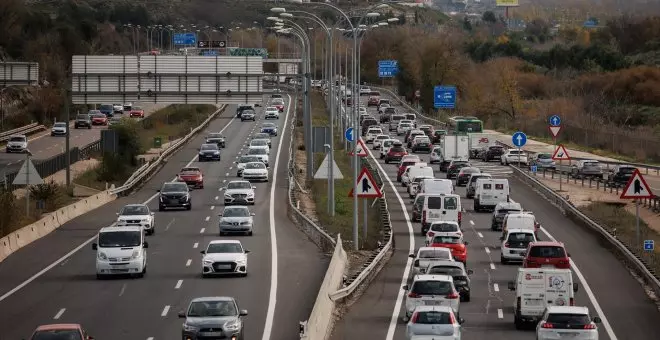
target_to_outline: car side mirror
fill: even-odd
[[[516,290],[516,286],[514,281],[509,281],[507,286],[509,290],[514,291]]]
[[[578,283],[573,283],[573,290],[574,292],[578,292],[579,288],[579,287]]]
[[[415,258],[415,254],[409,254],[409,256],[407,257],[411,258]]]
[[[252,186],[252,189],[256,189],[257,187],[256,186]]]
[[[242,316],[246,316],[248,315],[248,311],[246,310],[240,310],[239,315]]]
[[[155,212],[151,212],[151,214],[150,212],[151,216],[155,216]]]
[[[244,252],[245,253],[247,254],[251,252],[250,250],[245,249]]]
[[[467,245],[465,246],[469,245],[469,242],[467,241],[462,242],[465,244],[463,245]]]
[[[471,275],[475,272],[473,270],[469,269],[468,268],[467,273],[469,275]]]
[[[569,257],[570,259],[571,255],[570,253],[569,253],[567,253],[567,257]]]
[[[253,216],[257,215],[254,213],[249,214],[252,216]]]
[[[205,250],[201,250],[200,253],[202,254],[206,254],[206,251]]]
[[[500,241],[503,241],[504,240],[504,236],[500,236],[499,240],[500,238]]]
[[[94,250],[98,250],[98,246],[97,243],[92,243],[92,249]]]
[[[410,290],[409,289],[409,286],[407,285],[403,285],[402,289],[406,291]]]
[[[178,311],[178,317],[181,318],[185,318],[186,316],[184,311],[180,311],[179,313]]]
[[[465,319],[463,318],[459,318],[459,320],[458,321],[460,325],[461,323],[461,325],[465,323]]]
[[[149,248],[149,246],[148,242],[144,242],[143,244],[143,248]]]
[[[162,190],[158,189],[155,191],[159,192]]]
[[[594,316],[592,320],[594,323],[598,323],[597,324],[602,322],[601,318],[597,316],[596,316],[595,317]]]

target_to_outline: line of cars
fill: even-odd
[[[420,223],[420,233],[425,239],[425,244],[412,254],[412,278],[403,288],[407,292],[404,298],[406,334],[409,339],[432,339],[440,335],[453,339],[461,339],[461,326],[465,321],[460,315],[460,303],[470,301],[470,275],[474,273],[468,267],[468,243],[461,228],[463,217],[461,198],[455,191],[456,186],[466,186],[466,199],[473,199],[475,212],[492,212],[491,230],[500,232],[501,249],[500,262],[504,265],[515,262],[523,262],[514,280],[508,283],[508,288],[517,294],[513,303],[515,328],[520,329],[535,324],[537,339],[558,339],[566,337],[585,339],[597,339],[599,318],[590,316],[587,307],[576,306],[575,293],[579,289],[570,269],[570,257],[562,242],[538,240],[540,225],[532,212],[523,210],[521,205],[511,201],[508,179],[494,177],[471,165],[468,159],[452,159],[438,169],[447,173],[445,179],[437,178],[431,166],[416,155],[409,154],[406,146],[414,153],[422,150],[413,147],[420,141],[443,142],[445,132],[436,139],[434,127],[429,126],[424,130],[409,127],[402,141],[385,134],[379,126],[373,124],[366,129],[364,139],[367,144],[372,143],[375,150],[380,150],[380,158],[397,165],[397,181],[407,189],[412,205],[411,220]],[[431,153],[430,163],[443,163]],[[436,148],[431,142],[431,151]]]

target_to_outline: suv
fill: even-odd
[[[257,188],[248,181],[244,180],[230,181],[225,188],[224,186],[224,203],[226,206],[235,204],[242,205],[255,205],[255,193],[254,189]]]
[[[491,161],[492,160],[500,160],[501,156],[505,153],[504,148],[505,147],[499,146],[489,146],[482,154],[482,161],[487,162]]]
[[[236,117],[241,118],[243,111],[248,110],[252,110],[254,113],[254,107],[250,105],[239,105],[236,111]]]
[[[625,185],[629,181],[636,169],[635,167],[628,165],[618,165],[613,168],[609,170],[606,177],[604,175],[604,180],[611,185]]]
[[[147,235],[151,235],[155,233],[154,223],[155,225],[154,217],[155,213],[151,212],[148,206],[144,204],[127,204],[117,214],[117,227],[130,226],[141,226]]]
[[[603,172],[599,162],[596,160],[579,160],[576,164],[572,165],[571,170],[571,176],[578,178],[591,177],[602,178]]]
[[[554,267],[558,269],[570,269],[570,254],[566,252],[563,243],[551,241],[546,241],[542,242],[530,242],[524,254],[523,264],[523,268],[542,268],[548,266]]]
[[[75,123],[74,124],[74,128],[77,129],[81,127],[86,127],[89,129],[93,128],[92,127],[91,116],[88,114],[78,114],[76,117]]]
[[[191,198],[189,186],[184,182],[165,182],[159,191],[159,211],[163,211],[169,208],[184,208],[187,210],[191,210]]]
[[[15,152],[19,153],[23,153],[27,152],[28,144],[28,140],[26,136],[27,135],[15,135],[10,137],[7,143],[6,150],[7,153],[11,153]]]

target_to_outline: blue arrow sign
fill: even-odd
[[[553,115],[549,118],[549,122],[551,126],[560,126],[561,122],[560,116],[558,115]]]
[[[456,107],[456,96],[457,90],[455,86],[434,86],[434,108],[453,109]]]
[[[644,240],[644,250],[647,251],[653,251],[654,249],[654,240]]]
[[[173,43],[176,45],[197,45],[197,38],[196,33],[175,33],[173,36]]]
[[[347,141],[352,142],[354,141],[354,128],[350,127],[345,130],[345,137]]]
[[[380,78],[389,78],[393,77],[397,75],[399,71],[398,62],[397,60],[379,60],[378,63],[378,73]]]
[[[515,147],[520,148],[524,146],[526,144],[527,138],[526,134],[522,132],[518,131],[519,132],[515,132],[512,136],[512,141]]]

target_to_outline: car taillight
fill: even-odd
[[[427,233],[427,237],[433,237],[434,236],[434,232],[430,231]]]
[[[422,213],[422,222],[423,224],[426,223],[427,211],[424,210]]]
[[[518,297],[516,303],[516,310],[519,311],[521,310],[521,299],[522,298]]]
[[[462,212],[459,211],[458,214],[458,223],[460,224],[462,220]]]
[[[445,299],[457,299],[459,298],[459,294],[455,292],[453,292],[445,297],[447,298]]]
[[[409,298],[420,298],[421,296],[422,295],[412,292],[411,291],[408,295]]]
[[[510,246],[509,242],[506,242],[504,245],[504,247],[508,248]]]
[[[569,265],[569,261],[565,260],[560,260],[558,263],[559,266],[567,266]]]
[[[419,260],[415,260],[414,263],[414,267],[419,267]]]
[[[542,328],[547,329],[552,329],[554,328],[552,323],[544,322],[543,322],[541,326]]]
[[[569,300],[569,304],[570,306],[574,306],[574,298],[570,298]]]
[[[452,325],[457,323],[453,313],[450,313],[450,322]]]
[[[592,324],[588,324],[584,326],[584,329],[588,329],[591,330],[596,329],[596,328],[595,324],[591,323]]]
[[[412,317],[410,322],[413,323],[417,323],[417,321],[419,317],[419,313],[417,312],[415,312]]]

